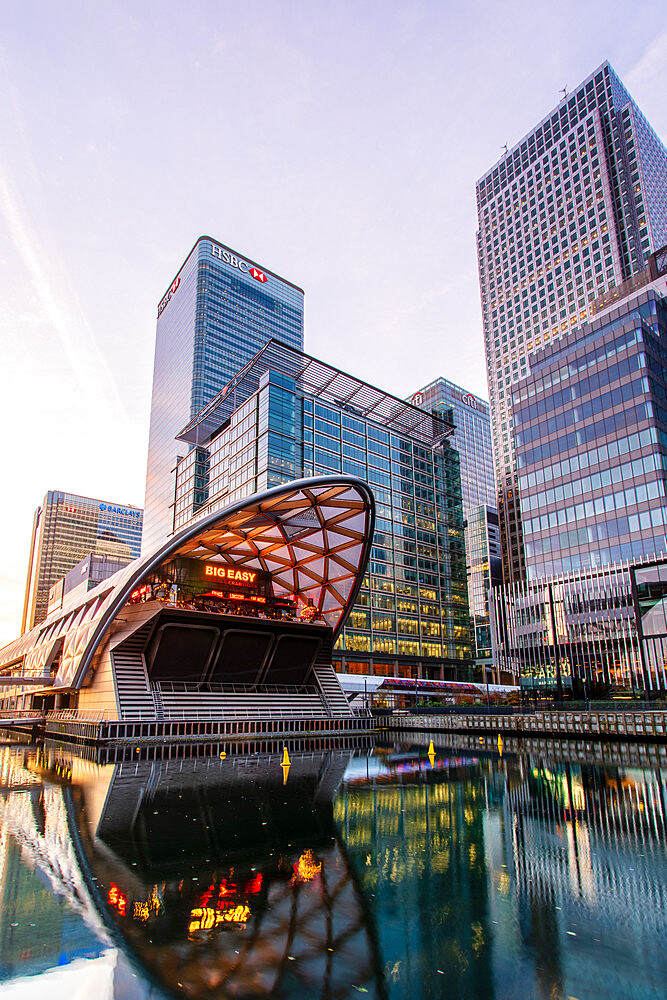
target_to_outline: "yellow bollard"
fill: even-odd
[[[291,762],[288,753],[287,747],[284,746],[282,759],[281,764],[283,766],[290,766]]]
[[[427,753],[428,756],[435,755],[435,751],[433,741],[431,740],[429,744],[428,750]]]

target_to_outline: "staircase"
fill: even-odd
[[[143,656],[143,651],[152,623],[148,622],[112,651],[111,655],[121,720],[154,720],[156,716],[156,708],[154,698],[149,683]]]
[[[333,718],[347,718],[352,717],[353,713],[335,672],[331,665],[318,664],[314,667],[313,672],[329,714]]]

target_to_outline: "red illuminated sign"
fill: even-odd
[[[250,275],[258,281],[262,283],[266,283],[267,279],[266,275],[261,271],[254,267],[249,270]]]

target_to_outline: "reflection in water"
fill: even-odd
[[[276,752],[200,759],[128,762],[100,766],[54,748],[43,752],[5,748],[0,754],[1,997],[15,990],[18,976],[41,975],[54,965],[74,971],[63,995],[71,999],[73,978],[106,962],[105,987],[94,990],[97,999],[146,1000],[180,992],[190,997],[344,998],[349,997],[555,998],[662,998],[667,971],[663,945],[667,914],[664,771],[607,764],[603,766],[552,759],[547,753],[521,756],[442,750],[430,764],[423,746],[292,753],[287,777]]]

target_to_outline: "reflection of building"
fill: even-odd
[[[77,957],[91,957],[99,955],[103,946],[77,914],[72,911],[62,896],[53,892],[51,886],[45,883],[35,862],[4,825],[0,832],[0,982],[18,976],[35,975],[47,969],[73,961]]]
[[[139,555],[142,533],[143,511],[134,507],[96,500],[57,491],[49,491],[35,514],[32,537],[22,625],[22,633],[41,622],[46,616],[50,588],[82,559],[90,553],[109,556],[127,561]]]
[[[192,522],[197,496],[207,497],[197,516],[258,490],[302,476],[346,473],[368,482],[377,502],[377,519],[367,576],[336,648],[337,667],[344,672],[414,675],[441,678],[468,672],[470,654],[458,455],[449,442],[451,423],[309,356],[271,341],[178,436],[193,449],[177,464],[175,518],[177,527]],[[198,479],[196,466],[208,469],[205,478]]]
[[[175,436],[184,425],[199,412],[252,357],[268,339],[273,338],[297,348],[303,348],[303,290],[208,237],[202,236],[198,240],[159,304],[158,311],[147,469],[143,552],[151,551],[173,532],[174,468],[178,457],[188,451],[175,442]],[[199,507],[198,480],[207,472],[194,455],[192,513]]]
[[[468,593],[471,624],[471,636],[476,667],[492,667],[489,625],[488,589],[502,581],[501,556],[491,442],[491,433],[488,403],[482,399],[443,378],[438,378],[413,396],[412,400],[425,409],[433,411],[454,424],[452,443],[459,453],[463,512],[465,521],[465,535]]]
[[[541,691],[550,695],[598,696],[616,691],[626,693],[645,692],[649,697],[667,689],[667,630],[661,604],[666,588],[659,578],[666,573],[664,561],[647,567],[645,562],[619,563],[599,569],[548,577],[496,588],[492,591],[492,637],[498,666],[520,676],[521,687],[527,691]],[[643,642],[639,641],[638,620],[644,621]],[[633,593],[633,576],[638,585]]]
[[[667,460],[667,297],[667,249],[651,258],[651,267],[633,280],[634,294],[606,307],[604,313],[530,358],[530,373],[514,385],[512,399],[515,451],[519,479],[526,573],[529,579],[651,556],[667,551],[667,504],[663,471]]]
[[[667,242],[667,151],[609,64],[605,63],[571,93],[477,182],[479,271],[501,527],[505,581],[523,578],[525,572],[521,535],[520,491],[512,434],[511,387],[528,372],[528,356],[546,342],[551,344],[582,325],[593,312],[597,299],[645,268],[650,254]]]
[[[659,772],[588,768],[557,764],[536,757],[525,761],[525,779],[509,787],[504,798],[507,874],[514,887],[516,920],[526,946],[536,956],[535,985],[525,981],[514,995],[616,997],[650,996],[664,984],[665,968],[663,941],[667,910],[667,883],[664,877],[664,841],[667,819]]]
[[[332,800],[350,757],[350,751],[320,751],[314,740],[307,755],[294,751],[286,776],[278,755],[259,752],[219,759],[120,764],[77,779],[81,766],[73,759],[74,780],[70,788],[49,787],[44,803],[44,830],[22,807],[20,795],[0,804],[0,824],[14,835],[21,823],[21,843],[58,894],[64,895],[104,941],[112,938],[120,956],[130,958],[135,979],[116,995],[135,997],[153,995],[158,983],[170,993],[183,981],[192,1000],[244,996],[352,996],[355,990],[381,1000],[385,995],[372,931],[353,874],[337,842],[332,817]]]
[[[364,774],[363,761],[350,773],[335,802],[334,819],[378,931],[378,943],[389,985],[393,982],[397,995],[413,997],[443,996],[485,998],[494,996],[491,962],[492,930],[488,921],[489,891],[484,838],[484,781],[475,761],[462,758],[436,762],[443,768],[429,769],[417,755],[404,754],[386,768],[371,758],[372,769]],[[444,970],[442,992],[437,992],[437,980]]]
[[[374,519],[374,501],[365,483],[341,475],[304,480],[270,490],[212,513],[183,529],[157,551],[136,560],[67,607],[57,609],[40,625],[0,651],[0,668],[18,681],[2,691],[11,706],[76,710],[84,720],[104,712],[104,719],[118,723],[104,733],[116,738],[210,736],[241,732],[245,722],[265,733],[368,726],[370,720],[356,721],[332,668],[332,645],[355,599],[369,558]],[[47,731],[66,734],[81,732],[69,718],[50,720]],[[20,687],[20,678],[38,678],[27,692]]]

